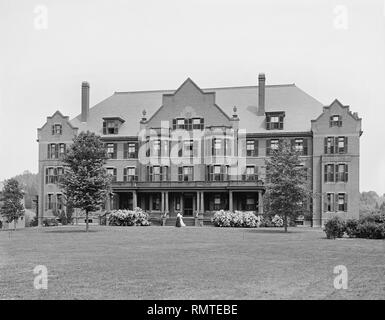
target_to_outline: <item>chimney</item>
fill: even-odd
[[[264,116],[265,114],[265,75],[264,73],[260,73],[258,78],[259,82],[258,91],[258,110],[257,115],[260,116]]]
[[[87,122],[89,110],[89,87],[90,87],[88,82],[82,82],[81,97],[81,121],[83,122]]]

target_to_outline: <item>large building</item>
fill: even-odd
[[[57,110],[38,131],[40,188],[39,215],[40,219],[52,217],[54,210],[64,210],[63,197],[57,182],[63,172],[61,157],[78,132],[90,130],[103,138],[109,158],[105,167],[113,177],[113,193],[102,210],[119,209],[140,207],[149,212],[153,218],[174,217],[178,211],[201,222],[208,221],[214,212],[219,209],[252,211],[263,213],[262,201],[264,192],[265,160],[282,139],[287,139],[301,154],[302,161],[307,173],[309,186],[317,196],[308,206],[311,213],[302,220],[305,225],[321,226],[333,215],[339,215],[345,218],[359,218],[359,142],[361,134],[361,119],[346,106],[335,100],[329,106],[325,106],[293,84],[277,85],[265,85],[265,74],[259,74],[258,85],[201,89],[191,79],[187,79],[177,90],[117,92],[89,109],[90,85],[86,82],[82,82],[81,97],[81,114],[71,120]]]

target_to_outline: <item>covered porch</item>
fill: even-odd
[[[139,190],[115,191],[111,197],[110,202],[106,207],[114,210],[121,209],[133,210],[135,207],[139,207],[153,216],[163,217],[161,216],[175,217],[179,211],[186,217],[195,217],[200,216],[211,217],[217,210],[242,211],[252,211],[259,215],[263,213],[263,189],[251,190],[237,190],[233,189],[225,190],[164,190],[160,191],[152,190]]]

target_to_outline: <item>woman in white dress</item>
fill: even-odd
[[[185,227],[185,225],[183,221],[183,218],[180,212],[178,212],[176,218],[177,216],[176,223],[176,227]]]

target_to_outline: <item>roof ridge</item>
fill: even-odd
[[[156,90],[147,90],[127,91],[115,91],[114,94],[126,94],[145,93],[166,92],[174,92],[178,89],[168,89],[160,90],[162,89],[158,89]],[[215,90],[233,89],[252,88],[257,88],[260,86],[256,85],[247,85],[243,86],[239,86],[217,87],[205,88],[201,88],[202,91]],[[284,87],[295,86],[295,83],[290,83],[288,84],[277,84],[267,85],[264,87]]]

